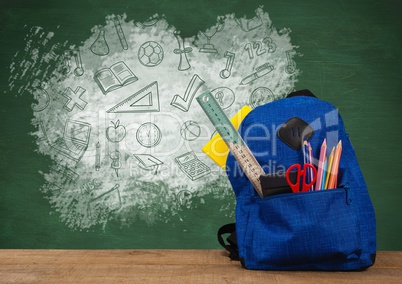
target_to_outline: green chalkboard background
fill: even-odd
[[[177,27],[186,38],[215,24],[217,16],[232,13],[241,16],[253,17],[255,9],[262,5],[278,29],[285,27],[292,29],[291,37],[293,44],[300,46],[298,51],[304,55],[295,60],[302,72],[295,89],[308,88],[322,99],[330,101],[339,108],[356,151],[376,211],[378,250],[402,250],[402,190],[401,173],[402,149],[401,145],[402,63],[401,57],[402,41],[401,1],[356,0],[348,1],[310,0],[306,1],[210,0],[195,1],[159,0],[139,1],[73,0],[65,1],[43,0],[0,0],[0,6],[0,228],[0,248],[217,248],[216,231],[219,226],[233,220],[220,215],[219,209],[223,200],[209,200],[195,209],[186,211],[187,219],[192,221],[184,224],[150,226],[140,222],[124,229],[110,221],[105,230],[75,231],[68,228],[51,209],[50,204],[39,190],[44,181],[39,171],[46,171],[50,163],[49,158],[35,153],[34,138],[27,133],[35,131],[30,122],[32,115],[30,109],[31,99],[8,92],[9,67],[15,52],[25,46],[24,36],[31,26],[39,26],[58,33],[59,40],[79,43],[89,37],[93,26],[104,21],[106,15],[127,13],[128,20],[144,21],[156,13],[165,15],[169,23]]]

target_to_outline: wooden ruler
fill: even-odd
[[[206,92],[196,98],[198,102],[230,150],[244,172],[259,195],[263,197],[262,189],[260,181],[260,176],[266,174],[240,135],[236,130],[215,99],[213,95],[209,92]]]

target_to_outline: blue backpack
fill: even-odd
[[[221,245],[228,250],[232,259],[240,260],[243,266],[248,269],[267,270],[359,270],[367,268],[374,264],[376,253],[376,230],[374,210],[353,147],[345,130],[343,122],[336,108],[329,103],[318,99],[308,89],[292,93],[285,98],[255,108],[242,122],[239,132],[265,172],[272,175],[287,169],[294,164],[303,164],[303,153],[298,147],[306,137],[312,146],[315,158],[319,155],[321,145],[326,138],[328,145],[336,145],[338,140],[342,140],[342,154],[339,167],[338,188],[298,193],[290,193],[272,190],[273,194],[264,198],[259,196],[233,156],[229,154],[226,165],[227,173],[236,197],[236,223],[225,225],[218,232],[218,239]],[[296,124],[291,126],[287,138],[285,126],[296,119]],[[231,234],[224,241],[223,236],[227,234]],[[306,134],[306,128],[311,130]]]

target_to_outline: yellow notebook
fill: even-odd
[[[221,137],[219,133],[216,133],[211,139],[211,140],[206,143],[202,149],[202,151],[208,155],[212,160],[224,169],[225,169],[226,161],[229,151],[229,149]],[[249,105],[244,105],[230,120],[237,131],[240,125],[240,124],[247,115],[252,109]]]

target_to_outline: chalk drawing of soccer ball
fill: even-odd
[[[140,46],[138,53],[138,58],[141,64],[148,67],[154,67],[160,64],[162,61],[164,57],[164,53],[162,48],[160,44],[154,41],[147,41]]]

